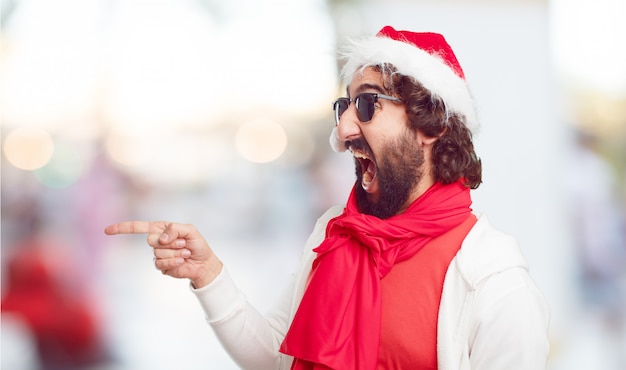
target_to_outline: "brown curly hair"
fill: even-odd
[[[434,179],[444,184],[450,184],[462,179],[465,185],[475,190],[482,183],[482,164],[480,158],[476,155],[472,139],[472,134],[465,124],[465,117],[459,114],[447,112],[445,104],[438,96],[434,95],[413,78],[395,72],[395,68],[391,65],[373,67],[382,73],[386,88],[391,94],[400,98],[405,106],[410,126],[414,130],[418,130],[427,136],[438,137],[433,147],[432,155]]]

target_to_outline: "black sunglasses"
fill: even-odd
[[[335,123],[338,124],[341,116],[348,108],[351,102],[354,101],[358,119],[362,122],[369,122],[373,117],[375,109],[375,104],[380,98],[398,102],[402,99],[382,94],[374,93],[360,93],[352,100],[346,97],[338,98],[333,104],[333,109],[335,113]]]

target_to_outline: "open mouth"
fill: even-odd
[[[353,157],[357,160],[359,164],[359,168],[361,172],[361,186],[365,191],[369,191],[376,177],[377,171],[375,163],[364,153],[359,151],[353,151]]]

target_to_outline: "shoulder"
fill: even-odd
[[[340,215],[343,211],[345,207],[344,205],[334,205],[327,210],[318,218],[317,223],[318,224],[323,224],[324,226],[333,218]]]
[[[335,217],[341,214],[344,209],[344,205],[336,205],[331,207],[322,214],[317,220],[310,235],[309,236],[306,242],[305,247],[303,258],[310,261],[315,254],[312,250],[318,246],[324,239],[327,225],[330,220]]]
[[[315,224],[312,232],[307,242],[307,249],[311,249],[317,247],[323,240],[325,236],[325,233],[328,222],[333,218],[341,214],[346,206],[342,205],[336,205],[331,207],[322,214],[317,220]],[[314,246],[312,248],[308,248],[310,244]]]
[[[482,281],[492,275],[516,268],[528,269],[528,265],[526,260],[522,253],[517,240],[512,236],[494,228],[485,215],[477,215],[477,221],[464,240],[460,249],[455,258],[456,268],[466,282],[470,287],[474,288]]]

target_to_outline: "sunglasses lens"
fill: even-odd
[[[362,122],[368,122],[372,120],[378,95],[374,93],[363,93],[356,96],[354,100],[358,119]],[[334,102],[333,107],[335,114],[335,122],[337,125],[342,115],[348,108],[351,102],[348,98],[339,98]]]
[[[341,116],[344,112],[348,109],[350,102],[347,98],[338,98],[334,103],[333,108],[335,112],[335,119],[337,125]]]
[[[375,106],[375,99],[374,94],[365,93],[358,95],[355,99],[355,103],[358,117],[361,122],[369,122],[373,117]]]

